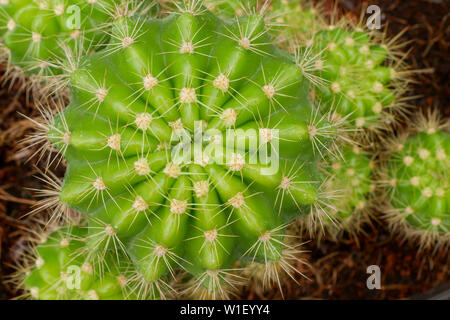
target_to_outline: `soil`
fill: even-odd
[[[382,223],[376,223],[372,226],[366,226],[365,233],[357,238],[339,242],[310,240],[303,248],[308,251],[303,257],[309,264],[298,263],[297,268],[309,278],[297,277],[296,282],[289,280],[284,281],[282,286],[285,299],[402,299],[426,292],[434,288],[450,288],[450,257],[447,251],[434,254],[417,250],[417,246],[390,234]],[[445,115],[450,117],[450,106],[447,101],[450,94],[449,81],[450,60],[449,53],[450,29],[450,4],[446,1],[433,0],[383,1],[376,0],[364,1],[342,0],[337,4],[341,14],[357,19],[360,15],[361,10],[369,4],[376,4],[380,6],[384,25],[388,22],[388,35],[393,36],[406,28],[402,39],[410,42],[411,51],[406,59],[413,69],[426,71],[416,75],[416,82],[412,87],[411,95],[421,95],[413,101],[417,108],[437,108]],[[11,264],[24,242],[28,221],[21,219],[23,214],[32,210],[35,199],[33,189],[43,188],[42,184],[35,176],[40,165],[36,165],[36,158],[29,160],[34,150],[23,150],[19,142],[30,132],[31,122],[24,117],[34,118],[38,116],[38,112],[26,95],[18,90],[20,84],[16,84],[10,88],[8,83],[3,83],[4,67],[0,66],[0,81],[3,85],[0,90],[0,278],[14,271]],[[280,291],[276,289],[263,291],[257,286],[251,286],[239,294],[240,299],[282,299]],[[381,272],[381,289],[369,290],[365,284],[369,275],[366,270],[369,265],[379,265]],[[0,299],[14,298],[14,294],[10,287],[0,285]],[[326,10],[332,8],[334,2],[330,0],[324,2]]]

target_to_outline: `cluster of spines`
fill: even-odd
[[[248,15],[250,11],[255,10],[258,6],[258,0],[233,0],[229,1],[219,0],[207,0],[203,2],[204,6],[209,10],[224,18],[233,18]]]

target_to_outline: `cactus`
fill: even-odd
[[[127,290],[129,286],[127,275],[130,271],[130,266],[122,262],[118,265],[115,260],[108,261],[108,270],[95,270],[95,266],[88,263],[80,250],[84,244],[82,240],[86,235],[87,229],[74,226],[61,228],[42,239],[40,243],[32,248],[27,260],[33,263],[20,270],[19,279],[23,278],[22,286],[26,290],[25,297],[36,299],[51,300],[96,300],[100,299],[115,300],[122,300],[133,293]]]
[[[295,40],[299,41],[303,43],[311,39],[316,32],[324,28],[325,23],[320,13],[321,9],[320,6],[315,6],[310,3],[304,3],[304,1],[296,0],[272,0],[270,3],[270,7],[268,10],[268,16],[267,18],[273,26],[272,30],[275,36],[279,37],[278,42],[282,45],[288,45],[289,42]]]
[[[0,3],[0,35],[5,46],[2,50],[11,64],[9,71],[10,78],[23,78],[27,76],[32,76],[32,84],[39,84],[43,82],[43,77],[51,76],[60,74],[65,67],[65,58],[69,52],[73,52],[78,56],[97,49],[109,40],[109,31],[113,20],[123,15],[132,15],[139,11],[143,15],[154,9],[156,3],[147,0],[140,2],[132,0],[97,0],[93,1],[75,0],[38,0],[34,1],[24,0],[7,0]]]
[[[320,78],[326,79],[315,91],[316,97],[326,109],[336,105],[337,112],[342,116],[347,116],[349,120],[353,122],[356,127],[369,127],[379,124],[383,110],[395,103],[395,92],[388,87],[396,74],[394,67],[382,65],[387,58],[388,52],[386,47],[374,44],[373,45],[368,33],[361,31],[350,31],[337,27],[331,30],[320,31],[314,36],[311,51],[315,53],[324,52],[321,58],[322,62],[316,64]]]
[[[164,19],[139,20],[133,17],[122,17],[113,23],[111,40],[104,50],[84,57],[70,75],[71,91],[71,104],[53,118],[47,113],[47,126],[41,124],[35,142],[46,136],[67,160],[67,172],[56,198],[63,204],[88,215],[86,243],[79,251],[91,265],[106,267],[114,257],[127,257],[131,262],[141,298],[158,298],[166,295],[168,279],[177,278],[177,270],[183,270],[192,276],[190,295],[203,298],[226,298],[238,281],[232,267],[240,259],[244,265],[255,261],[265,264],[266,283],[276,281],[280,269],[292,274],[296,269],[290,264],[298,251],[297,246],[284,243],[286,227],[293,219],[309,212],[311,206],[320,207],[322,199],[320,188],[322,176],[316,165],[340,134],[340,123],[329,123],[329,115],[322,115],[309,100],[309,76],[302,67],[303,62],[271,45],[262,14],[256,13],[231,21],[223,21],[195,1],[188,2],[175,13]],[[45,206],[55,202],[47,200]]]
[[[299,220],[300,228],[309,233],[309,237],[321,239],[324,236],[335,241],[340,239],[347,234],[357,240],[357,237],[361,231],[364,223],[369,223],[372,204],[373,200],[370,194],[374,191],[375,186],[372,180],[372,172],[374,165],[367,152],[363,151],[361,147],[348,144],[340,149],[338,154],[328,154],[319,164],[320,169],[327,178],[322,186],[323,193],[328,194],[328,200],[325,205],[318,208],[312,208],[312,213]]]
[[[258,4],[258,0],[231,0],[225,1],[227,0],[207,0],[202,2],[207,9],[213,12],[222,17],[227,18],[232,18],[239,17],[245,15],[249,11],[256,8]]]
[[[385,123],[394,121],[396,113],[401,116],[408,107],[408,98],[404,96],[411,74],[416,72],[408,69],[404,62],[404,55],[401,51],[404,45],[398,41],[402,33],[389,41],[385,33],[375,30],[369,30],[361,23],[356,25],[350,20],[343,18],[337,21],[337,9],[329,14],[324,14],[320,6],[304,9],[305,5],[302,1],[278,0],[272,2],[271,23],[290,26],[281,29],[280,36],[282,41],[280,45],[299,55],[304,56],[304,60],[313,59],[316,63],[308,65],[309,70],[314,72],[317,76],[314,82],[317,86],[311,93],[314,100],[321,105],[323,110],[337,110],[337,115],[347,119],[357,128],[368,128],[374,131],[385,128]]]
[[[387,219],[394,232],[401,231],[405,238],[419,242],[421,249],[432,247],[435,251],[442,246],[447,248],[450,243],[450,192],[449,183],[450,161],[448,153],[450,146],[449,122],[443,122],[436,113],[421,114],[415,122],[411,133],[402,135],[389,141],[390,149],[390,156],[386,161],[386,165],[380,168],[379,183],[385,190],[387,206],[385,210]]]

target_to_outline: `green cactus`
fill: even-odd
[[[50,76],[60,74],[65,67],[65,58],[69,52],[74,52],[78,56],[96,50],[109,39],[111,24],[114,19],[124,15],[131,15],[139,11],[141,14],[145,14],[157,7],[153,1],[117,0],[95,0],[91,1],[81,0],[5,0],[0,3],[0,35],[6,48],[3,50],[13,67],[10,77],[18,77],[17,72],[33,77],[36,82],[43,81],[42,76]]]
[[[325,109],[336,107],[337,112],[342,116],[347,116],[349,120],[353,122],[356,127],[373,127],[377,125],[382,117],[382,112],[391,106],[396,102],[396,94],[391,85],[396,76],[395,66],[387,66],[383,65],[388,58],[388,49],[382,45],[373,44],[368,33],[361,31],[350,31],[337,27],[331,30],[320,31],[314,36],[311,51],[315,53],[323,51],[322,61],[316,64],[320,78],[325,80],[315,91],[316,99],[322,103]]]
[[[450,148],[450,142],[449,123],[440,121],[438,115],[434,113],[426,116],[421,115],[415,124],[413,134],[402,136],[390,142],[392,153],[385,167],[381,169],[380,182],[385,188],[389,206],[386,210],[388,220],[395,231],[401,230],[407,238],[419,241],[422,248],[432,247],[437,248],[441,245],[449,247],[450,239],[450,179],[449,175],[450,163],[448,152]]]
[[[318,7],[306,8],[302,1],[278,0],[272,2],[272,20],[277,24],[290,26],[281,29],[280,36],[282,41],[280,45],[297,54],[304,56],[304,60],[312,59],[315,63],[308,64],[304,67],[314,72],[317,78],[311,80],[318,86],[312,90],[312,97],[325,111],[336,110],[337,116],[344,117],[357,128],[368,128],[374,131],[385,127],[385,122],[392,122],[397,114],[401,114],[404,109],[408,107],[408,98],[404,97],[406,86],[413,71],[408,69],[404,62],[404,55],[401,50],[405,44],[397,42],[400,35],[393,39],[389,40],[384,33],[373,30],[369,30],[361,23],[357,25],[345,18],[338,20],[336,10],[326,14]]]
[[[82,250],[84,243],[82,239],[86,238],[87,229],[79,227],[65,227],[53,232],[32,249],[24,260],[31,261],[26,268],[21,268],[19,278],[23,280],[22,286],[26,291],[25,296],[35,299],[50,300],[96,300],[100,299],[115,300],[122,300],[134,295],[128,276],[132,266],[126,263],[126,259],[121,259],[119,265],[112,258],[108,262],[108,269],[102,270],[95,270],[96,266],[86,262],[86,256]]]
[[[334,240],[337,240],[342,237],[344,232],[355,238],[362,230],[361,228],[363,224],[369,221],[372,198],[368,195],[373,192],[375,187],[372,181],[372,171],[374,167],[373,163],[368,154],[362,150],[359,146],[347,144],[345,147],[341,147],[338,154],[328,154],[326,158],[318,164],[326,178],[322,188],[324,193],[329,195],[325,206],[318,208],[314,208],[311,214],[300,220],[301,226],[308,232],[310,237],[319,237],[326,236]],[[321,223],[316,222],[320,219]]]
[[[227,297],[226,287],[233,287],[236,281],[231,270],[237,260],[266,263],[266,278],[276,280],[278,270],[295,271],[290,263],[297,250],[295,245],[288,245],[283,242],[287,225],[295,218],[310,211],[311,206],[320,206],[320,174],[316,164],[339,133],[339,124],[330,123],[310,101],[308,76],[300,66],[302,62],[271,44],[264,25],[264,17],[257,13],[231,21],[222,21],[196,2],[189,2],[184,8],[164,19],[139,20],[132,17],[124,17],[113,22],[111,41],[104,50],[85,57],[70,75],[71,89],[71,104],[49,122],[45,134],[67,159],[67,169],[59,197],[60,202],[89,216],[85,246],[81,250],[89,263],[104,266],[117,252],[129,258],[136,272],[134,276],[147,294],[153,288],[163,291],[168,278],[175,278],[177,269],[186,270],[194,279],[192,294],[197,297]]]
[[[324,28],[324,22],[320,13],[320,8],[299,0],[271,0],[268,15],[268,19],[273,26],[272,31],[277,37],[282,37],[278,40],[281,45],[289,45],[289,41],[298,40],[304,42],[311,39],[314,33]]]
[[[209,10],[224,18],[233,18],[242,16],[252,9],[256,8],[258,4],[258,0],[227,0],[229,1],[223,0],[207,0],[202,2],[208,10]]]

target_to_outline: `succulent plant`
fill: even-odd
[[[41,125],[35,141],[47,137],[66,159],[67,169],[62,187],[57,192],[58,208],[66,206],[87,214],[88,222],[85,245],[79,250],[88,264],[104,267],[115,257],[127,257],[131,262],[139,298],[160,298],[168,290],[167,279],[176,278],[177,270],[183,270],[192,276],[190,295],[205,298],[224,298],[237,282],[233,269],[236,260],[265,263],[265,276],[269,281],[276,281],[279,269],[291,273],[296,270],[290,263],[299,249],[284,242],[286,226],[295,218],[310,211],[311,206],[320,207],[323,199],[319,189],[324,180],[316,165],[340,134],[340,122],[332,123],[328,114],[322,115],[309,99],[310,76],[302,66],[304,62],[271,45],[264,22],[264,16],[258,13],[224,22],[195,1],[181,5],[175,13],[164,19],[142,19],[123,17],[114,21],[110,41],[104,50],[85,56],[69,75],[71,90],[71,104],[53,118],[50,113],[47,125]],[[56,202],[46,200],[45,206]]]
[[[279,37],[278,41],[282,44],[289,45],[289,41],[297,40],[303,43],[311,39],[314,34],[325,27],[325,23],[322,17],[320,7],[300,0],[271,0],[267,18],[272,25],[272,31],[276,37]]]
[[[5,0],[0,3],[0,33],[3,43],[2,53],[7,56],[10,63],[9,76],[14,79],[32,75],[33,84],[38,84],[44,82],[43,77],[60,74],[65,67],[67,54],[72,52],[78,56],[99,49],[101,45],[109,41],[110,28],[113,20],[122,16],[132,15],[136,13],[145,14],[154,9],[158,3],[148,0],[143,1],[127,0],[95,0],[91,1],[79,0]]]
[[[223,0],[204,0],[203,3],[207,9],[215,13],[223,18],[233,18],[242,16],[246,14],[253,9],[257,7],[259,0],[227,0],[229,1]]]
[[[82,240],[86,237],[87,229],[75,226],[61,228],[40,239],[39,244],[32,246],[27,259],[33,263],[22,269],[18,279],[22,279],[25,274],[22,285],[26,292],[23,296],[35,299],[50,300],[96,300],[100,299],[115,300],[123,300],[133,294],[129,289],[129,280],[130,265],[126,263],[126,259],[119,259],[117,265],[117,260],[109,258],[108,263],[108,268],[104,270],[96,270],[96,266],[86,262],[86,256],[82,249],[85,244]]]
[[[314,59],[314,63],[306,66],[317,75],[315,82],[317,87],[312,90],[312,97],[326,111],[335,109],[338,116],[347,118],[356,128],[368,128],[375,132],[379,129],[385,129],[387,123],[393,122],[396,115],[402,115],[405,109],[409,108],[408,99],[405,95],[410,77],[414,71],[409,70],[404,61],[403,44],[398,41],[402,33],[392,39],[387,39],[386,34],[375,29],[371,31],[363,25],[364,20],[357,24],[347,18],[338,19],[337,11],[325,12],[321,6],[310,7],[302,1],[286,0],[272,1],[270,16],[273,26],[282,25],[279,39],[288,41],[281,41],[279,45],[299,55],[304,56],[303,60]],[[359,132],[353,136],[362,136]]]
[[[325,183],[321,187],[322,192],[328,195],[327,200],[323,205],[317,208],[312,207],[312,212],[308,215],[299,219],[299,226],[302,230],[301,233],[306,232],[312,238],[318,238],[319,240],[323,237],[336,241],[347,235],[352,236],[356,241],[358,236],[362,230],[362,226],[366,223],[370,223],[370,218],[371,208],[374,200],[372,194],[375,189],[375,185],[372,180],[372,172],[374,168],[374,164],[367,152],[357,145],[347,144],[341,147],[338,153],[330,153],[318,164],[324,176]]]
[[[372,43],[369,34],[363,31],[346,30],[337,26],[331,30],[323,30],[314,35],[311,49],[306,49],[315,53],[323,52],[321,59],[316,65],[320,78],[326,80],[315,91],[316,97],[325,108],[335,107],[341,116],[347,116],[349,120],[353,122],[356,127],[370,127],[379,123],[383,110],[395,103],[396,94],[389,86],[396,74],[394,67],[383,65],[389,55],[386,47]]]
[[[406,238],[418,242],[422,248],[433,248],[437,250],[442,246],[447,248],[450,243],[450,180],[449,176],[450,162],[448,152],[450,148],[450,142],[449,123],[441,120],[437,112],[425,114],[421,114],[411,128],[411,132],[389,140],[390,150],[390,157],[386,160],[386,164],[380,168],[380,183],[384,188],[388,205],[384,211],[387,212],[386,218],[395,232],[401,231]]]

